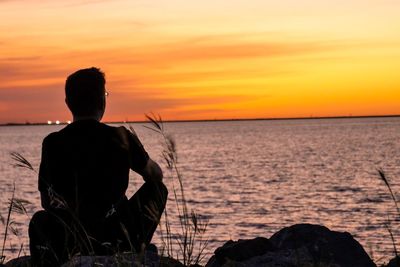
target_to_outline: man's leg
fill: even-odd
[[[32,218],[29,225],[30,250],[32,262],[35,266],[58,266],[68,260],[68,235],[66,228],[63,224],[68,224],[68,222],[64,222],[58,217],[43,210],[35,213]]]
[[[142,186],[129,200],[129,206],[133,219],[133,229],[130,229],[130,234],[135,243],[135,249],[140,251],[142,244],[146,246],[149,244],[157,227],[165,207],[167,201],[168,191],[165,185],[161,182],[156,183],[154,182],[145,182]]]

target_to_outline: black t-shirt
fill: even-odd
[[[124,127],[112,127],[93,120],[83,120],[74,122],[58,132],[51,133],[43,140],[42,157],[39,174],[39,191],[47,196],[43,208],[47,209],[62,208],[66,204],[67,208],[77,214],[82,221],[94,221],[104,218],[110,209],[124,198],[128,185],[130,168],[140,174],[146,165],[149,157],[138,138]]]

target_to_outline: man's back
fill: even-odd
[[[125,192],[128,186],[130,168],[136,171],[143,169],[149,157],[138,139],[123,127],[111,127],[94,120],[83,120],[72,123],[60,131],[49,135],[43,142],[42,155],[39,177],[39,191],[49,196],[49,203],[43,203],[43,208],[50,209],[60,205],[60,201],[51,197],[57,196],[68,204],[68,209],[76,213],[83,223],[95,222],[105,217],[108,211],[125,197]]]

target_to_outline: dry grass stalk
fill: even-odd
[[[396,197],[394,193],[387,177],[385,173],[382,169],[378,169],[379,176],[381,179],[385,184],[388,189],[389,193],[396,208],[398,218],[399,216],[400,218],[400,211]],[[398,252],[395,240],[392,229],[391,228],[390,222],[390,218],[388,218],[388,223],[385,225],[387,230],[388,231],[391,238],[391,241],[392,243],[395,256],[398,257]]]
[[[25,206],[32,203],[28,201],[17,197],[15,195],[16,190],[14,181],[13,187],[10,198],[7,204],[7,214],[4,218],[0,213],[0,221],[4,226],[4,233],[3,240],[1,248],[0,260],[0,264],[4,263],[6,257],[5,253],[7,240],[10,233],[14,235],[19,238],[21,234],[16,221],[12,218],[12,214],[22,214],[28,216]],[[30,170],[36,172],[35,170],[28,160],[20,154],[16,152],[10,153],[12,159],[16,162],[13,166],[20,168],[25,168]],[[19,257],[23,250],[24,244],[22,243],[19,248],[18,257]],[[13,244],[10,244],[10,250],[13,250]]]
[[[34,172],[36,172],[36,171],[28,160],[19,153],[17,152],[11,152],[10,154],[13,161],[14,159],[15,163],[13,165],[14,167],[25,168],[26,168]]]
[[[183,176],[180,171],[178,165],[178,156],[176,143],[173,137],[165,132],[161,117],[153,114],[146,116],[151,125],[145,127],[161,135],[164,144],[164,148],[162,155],[172,176],[178,180],[179,186],[177,191],[174,182],[172,184],[175,203],[178,216],[181,233],[177,234],[172,234],[167,209],[164,213],[165,223],[165,237],[162,231],[162,226],[160,223],[161,235],[162,241],[165,247],[162,251],[167,253],[167,257],[176,257],[177,260],[181,260],[186,267],[195,264],[199,264],[205,256],[204,252],[208,244],[208,239],[204,238],[208,224],[208,221],[203,218],[198,214],[193,211],[189,211],[185,194],[183,180]],[[178,249],[174,248],[177,244]]]

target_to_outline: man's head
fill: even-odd
[[[92,68],[82,69],[77,71],[69,76],[66,81],[65,88],[66,99],[65,100],[67,105],[75,118],[86,118],[91,117],[101,119],[105,110],[105,75],[100,69],[93,67]]]

